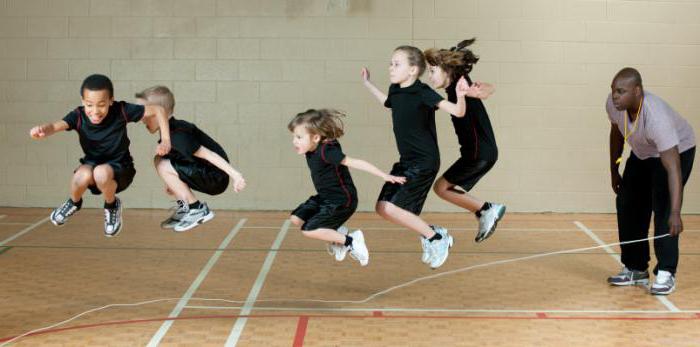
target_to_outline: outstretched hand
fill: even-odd
[[[366,66],[361,69],[361,74],[363,82],[368,82],[370,79],[370,73]]]
[[[30,129],[30,136],[34,139],[39,139],[43,138],[47,136],[45,129],[44,131],[44,126],[43,126],[39,125],[41,126],[36,126]]]

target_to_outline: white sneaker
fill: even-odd
[[[448,234],[447,230],[444,227],[434,226],[434,230],[438,233],[442,235],[442,239],[430,242],[432,257],[430,264],[431,269],[435,269],[443,265],[447,258],[449,254],[449,248],[451,248],[454,242],[452,236]]]
[[[656,276],[655,280],[650,289],[650,293],[654,295],[667,295],[675,291],[675,277],[671,273],[667,271],[659,270]]]
[[[421,261],[425,264],[429,264],[431,260],[431,252],[430,241],[426,238],[422,236],[420,238],[422,250],[423,251]]]
[[[506,211],[505,205],[500,204],[496,203],[492,203],[489,209],[481,212],[481,217],[478,218],[479,222],[479,229],[478,233],[475,238],[475,242],[479,242],[483,241],[489,237],[494,233],[498,223],[503,217]]]
[[[369,261],[369,253],[367,248],[365,242],[363,234],[361,230],[356,230],[349,235],[353,240],[351,246],[344,248],[349,248],[350,253],[351,257],[355,259],[359,262],[361,266],[367,266]]]
[[[326,245],[327,252],[335,257],[335,260],[340,262],[344,260],[347,254],[348,250],[343,244],[339,244],[331,242],[328,242]],[[340,234],[347,235],[348,231],[347,227],[342,226],[337,229]]]
[[[115,207],[110,209],[105,208],[104,211],[105,215],[104,228],[104,233],[106,237],[114,237],[118,235],[122,228],[122,204],[119,198],[117,196],[115,199]]]

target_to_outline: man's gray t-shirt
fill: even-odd
[[[693,130],[689,123],[683,118],[667,103],[659,97],[645,90],[643,104],[634,132],[634,123],[627,119],[627,141],[635,155],[641,159],[658,158],[661,152],[668,150],[674,146],[678,146],[679,154],[695,146],[695,138]],[[606,103],[606,108],[610,121],[617,126],[621,134],[625,134],[625,118],[627,114],[626,110],[619,111],[614,107],[610,93]]]

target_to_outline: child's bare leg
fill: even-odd
[[[294,215],[291,215],[290,218],[291,223],[298,227],[301,227],[305,222],[305,221],[298,217]]]
[[[443,199],[451,203],[475,213],[481,209],[485,202],[463,191],[455,189],[455,185],[449,182],[442,177],[436,181],[433,187],[436,194]]]
[[[172,192],[174,196],[181,200],[186,201],[189,205],[197,201],[197,199],[187,184],[181,181],[177,172],[173,167],[169,160],[156,157],[155,163],[157,172],[166,185],[168,189]]]
[[[304,236],[311,238],[341,244],[345,244],[346,236],[340,233],[335,230],[326,228],[320,228],[310,231],[303,231]]]
[[[94,184],[93,176],[92,167],[88,165],[81,165],[75,172],[71,180],[70,197],[72,201],[77,203],[81,200],[82,196],[87,189],[89,185]]]
[[[113,203],[116,197],[117,183],[114,178],[114,172],[112,168],[109,164],[102,164],[95,167],[93,171],[93,178],[96,185],[102,193],[104,197],[105,202],[109,204]]]
[[[417,232],[429,239],[435,235],[435,231],[424,221],[420,217],[389,202],[385,201],[378,201],[375,207],[376,212],[381,216],[391,222],[408,228]]]

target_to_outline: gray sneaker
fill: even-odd
[[[338,244],[330,242],[326,244],[327,251],[329,254],[334,256],[335,260],[340,262],[344,260],[347,254],[348,250],[349,249],[342,244]],[[336,231],[344,235],[348,235],[348,229],[344,226],[340,226]]]
[[[214,218],[215,215],[214,212],[209,209],[206,203],[202,202],[200,208],[192,209],[188,209],[187,213],[183,216],[179,224],[175,225],[173,229],[176,232],[183,232],[191,229],[201,224],[205,223]]]
[[[442,235],[442,239],[430,242],[431,253],[432,255],[430,262],[430,268],[435,269],[443,265],[447,258],[449,254],[449,248],[451,248],[454,242],[453,237],[449,235],[446,229],[438,226],[433,226],[434,230]]]
[[[646,271],[631,270],[625,267],[624,266],[620,273],[617,274],[608,278],[607,281],[610,285],[617,286],[629,286],[641,284],[643,285],[647,285],[649,281],[649,273]]]
[[[104,209],[105,217],[104,228],[105,226],[104,232],[106,237],[114,237],[118,235],[122,228],[122,204],[118,196],[115,201],[116,206],[110,209],[106,208]]]
[[[63,204],[52,211],[50,218],[51,222],[56,226],[61,226],[67,222],[68,218],[81,208],[74,204],[71,198],[68,198]]]
[[[667,271],[659,270],[655,279],[655,280],[650,289],[650,293],[653,295],[667,295],[675,291],[675,277],[671,273]]]
[[[168,229],[173,229],[176,225],[180,223],[182,219],[187,213],[189,209],[187,203],[182,200],[176,200],[177,206],[171,209],[175,209],[172,215],[165,220],[160,224],[161,228]]]
[[[478,218],[479,222],[479,229],[478,233],[475,238],[475,242],[479,242],[483,241],[489,237],[494,233],[497,226],[498,221],[502,219],[506,211],[505,205],[494,203],[493,202],[488,210],[481,212],[481,217]]]

